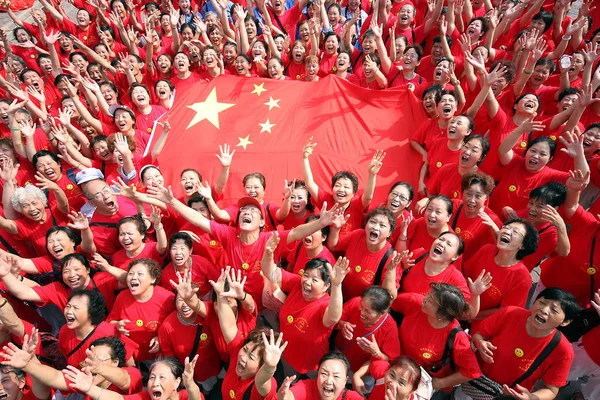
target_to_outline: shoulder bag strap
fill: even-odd
[[[277,229],[277,225],[275,223],[273,216],[271,215],[270,208],[270,204],[267,204],[265,208],[266,210],[266,212],[270,222],[271,222],[273,229],[275,230]]]
[[[280,20],[276,13],[273,10],[273,13],[272,13],[275,20],[280,29],[283,31],[284,35],[286,35],[288,34],[286,30]]]
[[[203,325],[199,324],[197,326],[196,334],[194,340],[194,344],[190,353],[189,358],[191,360],[195,357],[199,344],[200,339],[203,329]]]
[[[456,229],[457,222],[463,207],[463,203],[461,203],[458,208],[455,214],[454,215],[452,222],[451,227],[453,231]]]
[[[408,273],[413,267],[406,268],[408,269],[403,270],[399,285],[401,288],[402,282],[403,280]],[[425,252],[415,260],[415,265],[422,261],[424,258],[428,256],[429,252]]]
[[[390,247],[386,252],[382,258],[378,266],[373,283],[373,285],[380,285],[381,280],[385,266],[389,258],[394,251],[394,247]]]
[[[594,262],[594,254],[597,235],[596,233],[593,237],[590,251],[589,268],[593,268]],[[593,300],[595,292],[594,291],[595,284],[594,275],[596,274],[589,274],[590,278],[590,300]]]
[[[19,255],[17,251],[0,235],[0,243],[6,248],[8,252],[15,255]]]
[[[116,230],[117,225],[116,223],[106,222],[90,222],[89,225],[92,226],[98,226],[102,227],[115,228]]]
[[[96,330],[98,326],[97,324],[92,331],[74,348],[67,354],[65,358],[67,359],[75,353],[89,340]]]
[[[526,380],[542,363],[552,352],[557,346],[562,338],[562,334],[556,329],[554,335],[549,343],[548,343],[523,375],[513,382],[513,383],[510,387],[512,388]]]

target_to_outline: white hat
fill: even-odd
[[[104,179],[104,177],[103,173],[99,170],[95,168],[85,168],[76,174],[76,181],[78,185],[88,182],[93,180]]]

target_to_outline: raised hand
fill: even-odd
[[[161,224],[162,214],[161,209],[153,205],[152,206],[152,211],[148,219],[156,229],[157,225]]]
[[[288,342],[283,342],[283,333],[279,333],[277,340],[275,340],[274,333],[271,328],[269,338],[268,340],[264,332],[262,333],[262,337],[264,345],[264,353],[263,360],[265,365],[271,369],[275,369],[281,358],[283,352],[287,346]]]
[[[377,150],[373,156],[369,166],[369,173],[373,175],[376,175],[380,171],[383,164],[383,160],[386,156],[386,152],[382,150]]]
[[[42,190],[49,190],[51,191],[60,190],[59,186],[54,182],[47,178],[39,172],[36,172],[35,179],[39,182],[35,184],[38,187]]]
[[[226,274],[226,280],[229,285],[229,290],[220,294],[223,297],[230,297],[236,299],[242,300],[246,295],[244,290],[244,286],[246,282],[247,276],[242,276],[241,270],[237,270],[237,274],[233,268],[230,268],[228,274]]]
[[[571,176],[567,180],[566,185],[568,189],[575,191],[581,192],[586,188],[589,183],[590,179],[590,170],[585,174],[579,169],[573,171],[569,171]]]
[[[95,266],[100,270],[106,272],[111,266],[107,260],[99,254],[95,253],[93,256],[93,260],[92,261]]]
[[[183,274],[176,272],[176,275],[178,279],[178,283],[177,283],[170,279],[170,285],[176,290],[178,295],[185,301],[188,301],[192,299],[199,289],[192,286],[192,271],[187,269],[186,268]]]
[[[364,351],[372,356],[376,356],[377,354],[381,353],[380,349],[376,340],[375,335],[371,335],[372,340],[367,339],[369,338],[364,337],[360,337],[356,340],[359,347]]]
[[[79,212],[73,211],[72,210],[68,216],[70,220],[70,222],[66,225],[70,228],[81,231],[89,228],[89,221],[86,216]]]
[[[313,137],[311,136],[306,143],[303,148],[302,152],[305,159],[312,155],[317,144],[316,142],[313,142]]]
[[[566,231],[566,225],[563,219],[560,214],[555,208],[548,204],[546,204],[542,211],[541,220],[548,222],[558,228]]]
[[[68,382],[70,382],[69,386],[74,389],[76,389],[84,393],[90,390],[93,386],[93,382],[94,378],[91,373],[85,373],[78,369],[73,366],[69,365],[66,369],[63,369],[63,374]]]
[[[185,357],[184,364],[183,381],[186,382],[194,382],[194,373],[197,361],[198,361],[199,356],[197,353],[191,361],[190,362],[189,357]]]
[[[349,260],[345,257],[339,257],[333,267],[327,262],[326,266],[330,276],[332,286],[336,285],[337,286],[341,285],[343,281],[346,276],[350,271],[349,264]]]
[[[280,400],[285,400],[285,399],[290,397],[291,395],[290,387],[292,383],[296,380],[296,375],[292,375],[294,376],[289,376],[285,378],[279,389],[277,393],[277,399]]]
[[[265,251],[272,253],[274,253],[279,245],[280,239],[279,235],[277,231],[273,231],[270,237],[265,246]]]
[[[473,295],[478,296],[482,294],[492,286],[491,281],[492,281],[492,277],[490,273],[483,269],[478,276],[474,282],[469,276],[468,278],[468,282],[470,290]]]
[[[222,295],[225,291],[225,283],[228,275],[231,268],[231,266],[226,266],[226,268],[221,270],[221,274],[216,282],[211,280],[209,280],[209,282],[218,296],[222,296]]]
[[[168,203],[174,199],[174,196],[171,187],[166,188],[160,185],[155,186],[151,186],[147,188],[147,193],[149,197],[154,198],[163,202]]]
[[[230,166],[232,162],[233,156],[235,154],[235,150],[231,149],[230,145],[226,144],[222,145],[219,145],[219,152],[221,153],[216,155],[220,162],[223,167],[228,167]]]
[[[576,135],[569,132],[564,132],[558,139],[563,143],[564,147],[560,150],[573,158],[580,156],[584,157],[584,149],[583,147],[584,135]]]

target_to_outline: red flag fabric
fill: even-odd
[[[425,117],[422,106],[407,89],[374,91],[361,88],[332,75],[315,83],[221,76],[210,82],[199,84],[186,93],[177,93],[174,108],[160,120],[167,118],[172,127],[164,149],[159,158],[160,167],[166,181],[179,182],[180,172],[185,168],[195,168],[213,185],[221,167],[216,155],[220,144],[230,144],[236,151],[230,171],[230,176],[223,202],[232,202],[243,196],[242,177],[248,173],[257,172],[264,174],[267,180],[266,199],[278,202],[284,189],[284,179],[302,178],[302,148],[311,135],[318,144],[310,161],[316,182],[325,189],[331,188],[330,178],[339,170],[348,170],[359,176],[360,188],[366,181],[370,159],[378,148],[387,152],[383,167],[378,176],[375,201],[384,199],[391,183],[403,179],[415,185],[422,160],[410,149],[409,138]],[[152,142],[159,135],[161,127],[157,125]],[[172,185],[177,195],[181,194],[179,185]]]

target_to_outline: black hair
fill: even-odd
[[[413,359],[407,356],[401,356],[396,359],[390,362],[390,369],[397,367],[410,372],[410,376],[408,384],[410,385],[413,392],[417,390],[418,387],[421,380],[421,369],[418,363]]]
[[[534,67],[542,66],[548,68],[549,70],[550,75],[554,73],[555,69],[555,65],[553,60],[546,58],[540,58],[536,63]]]
[[[324,281],[326,285],[331,283],[331,278],[326,265],[330,262],[323,258],[313,258],[307,262],[304,269],[304,273],[309,271],[315,269],[319,272],[320,278]]]
[[[178,379],[182,377],[184,370],[183,365],[174,357],[163,357],[161,356],[156,358],[154,362],[150,366],[149,371],[151,372],[156,365],[161,364],[165,364],[170,370],[170,371],[175,378]]]
[[[433,40],[432,44],[434,45],[440,43],[442,43],[442,36],[436,36]],[[451,36],[447,35],[444,36],[446,36],[446,40],[448,44],[449,47],[452,47],[452,40]]]
[[[545,143],[548,145],[550,153],[550,160],[554,157],[556,150],[556,145],[555,141],[548,137],[544,136],[533,139],[531,142],[529,142],[526,148],[526,152],[533,146],[538,143]]]
[[[424,90],[422,96],[421,95],[421,100],[423,100],[429,93],[434,92],[434,100],[436,104],[441,100],[441,96],[443,88],[439,85],[432,85]]]
[[[472,117],[464,113],[462,114],[457,115],[453,118],[462,117],[466,119],[467,119],[469,124],[468,127],[469,130],[473,131],[475,123],[473,118]]]
[[[506,68],[506,73],[505,71],[504,77],[507,83],[510,84],[514,79],[516,75],[516,66],[514,62],[509,60],[497,60],[490,65],[490,71],[492,71],[499,65],[500,65]]]
[[[423,49],[418,45],[409,45],[404,49],[404,53],[405,55],[407,51],[411,49],[413,49],[417,55],[417,60],[419,61],[422,59],[423,55]]]
[[[192,32],[195,36],[196,30],[195,26],[189,23],[183,23],[185,24],[181,24],[179,31],[179,32],[183,32],[183,30],[187,28],[191,29]]]
[[[346,375],[348,375],[350,371],[350,363],[348,359],[345,355],[345,354],[338,350],[334,350],[324,355],[319,361],[319,368],[325,362],[331,360],[340,360],[344,364],[346,372]]]
[[[144,265],[146,268],[150,276],[155,281],[151,284],[155,286],[159,284],[161,276],[162,271],[160,267],[156,261],[152,259],[148,258],[140,258],[142,259],[137,259],[130,262],[127,269],[128,272],[134,267],[138,265]]]
[[[104,297],[98,290],[92,290],[78,289],[72,291],[68,297],[68,301],[76,297],[86,297],[88,300],[88,316],[91,322],[91,324],[95,326],[101,323],[104,319],[106,315],[106,305]]]
[[[401,186],[405,188],[408,192],[409,196],[408,199],[409,205],[406,207],[408,208],[414,197],[414,190],[413,188],[408,182],[404,181],[398,181],[391,185],[388,195],[392,193],[396,187]]]
[[[371,303],[371,307],[379,314],[385,314],[389,310],[391,303],[392,299],[389,291],[379,286],[374,285],[367,288],[362,292],[361,297],[364,298],[369,298]]]
[[[571,87],[569,87],[560,92],[558,98],[558,102],[559,102],[564,98],[567,96],[572,95],[579,95],[581,94],[581,90],[577,88]]]
[[[143,236],[142,241],[145,242],[147,237],[147,228],[143,219],[140,214],[136,214],[132,216],[123,217],[118,221],[116,227],[118,233],[121,226],[126,223],[133,223],[136,227],[138,231]]]
[[[465,299],[463,294],[460,289],[453,285],[439,282],[430,284],[431,290],[434,297],[438,304],[438,309],[437,313],[439,317],[443,318],[449,321],[460,318],[470,309],[469,305]]]
[[[107,337],[103,337],[95,340],[90,344],[90,347],[95,346],[106,346],[110,348],[111,355],[111,359],[118,361],[118,367],[124,367],[126,360],[126,354],[125,347],[122,341],[118,337],[112,336]]]
[[[478,135],[470,135],[465,138],[463,142],[463,146],[471,141],[475,140],[479,140],[480,143],[482,148],[480,160],[477,163],[478,167],[484,161],[486,157],[490,150],[490,143],[487,137]]]
[[[46,235],[46,243],[49,237],[56,232],[64,232],[67,236],[71,242],[73,242],[75,248],[80,245],[82,240],[79,232],[73,229],[66,226],[54,226],[47,230]]]
[[[69,61],[73,61],[74,56],[78,55],[82,57],[84,60],[89,62],[89,60],[86,54],[80,51],[74,51],[69,54]]]
[[[486,17],[480,16],[482,17],[477,17],[472,19],[469,23],[469,25],[475,21],[480,21],[481,23],[481,33],[480,38],[482,37],[488,32],[490,25],[489,19]]]
[[[88,272],[92,269],[89,262],[87,258],[81,254],[77,253],[73,253],[66,256],[62,259],[61,264],[63,268],[67,266],[70,262],[72,260],[76,260],[80,262],[85,268]]]
[[[396,219],[394,215],[391,210],[386,207],[379,207],[374,209],[367,214],[364,219],[365,224],[372,218],[379,215],[386,217],[388,219],[390,226],[390,235],[393,233],[396,227],[397,223]]]
[[[37,74],[39,78],[42,75],[37,71],[33,69],[29,68],[24,68],[19,75],[19,80],[22,82],[24,82],[24,76],[26,73],[33,72]]]
[[[461,236],[453,232],[449,231],[446,231],[441,233],[438,237],[439,238],[446,235],[453,235],[457,238],[458,242],[457,256],[461,256],[464,252],[464,248],[465,248],[464,242]]]
[[[111,36],[114,40],[115,38],[115,33],[114,29],[111,26],[107,25],[101,25],[100,28],[100,30],[104,32],[108,32]]]
[[[168,247],[170,248],[175,244],[177,240],[182,240],[187,248],[191,250],[193,247],[193,242],[191,237],[188,233],[184,232],[175,232],[169,239]]]
[[[505,222],[504,226],[507,226],[513,223],[518,223],[524,226],[526,232],[523,238],[522,248],[518,250],[516,255],[516,259],[520,260],[529,255],[534,253],[537,250],[539,241],[539,234],[537,230],[527,221],[521,218],[514,218]]]
[[[430,197],[427,203],[427,208],[433,200],[439,200],[445,203],[446,210],[449,215],[452,215],[453,209],[453,204],[451,199],[446,196],[442,195],[435,195]]]
[[[333,188],[338,180],[343,179],[347,179],[351,181],[353,189],[353,193],[356,193],[358,190],[358,179],[356,175],[348,171],[339,171],[332,177],[331,182],[331,187]]]
[[[553,20],[553,16],[552,12],[551,12],[543,10],[534,15],[531,21],[536,20],[541,20],[545,23],[544,31],[541,33],[545,33],[552,25]]]
[[[541,298],[548,300],[552,300],[557,301],[560,303],[562,309],[565,314],[565,321],[572,321],[579,313],[582,310],[576,297],[571,293],[559,288],[553,287],[549,287],[540,292],[536,298],[536,301]]]
[[[329,235],[330,231],[330,225],[323,227],[320,229],[321,233],[325,240]],[[308,223],[315,220],[319,220],[320,219],[320,215],[316,214],[311,214],[306,218],[305,223]]]
[[[37,163],[39,159],[39,158],[47,156],[51,157],[60,167],[61,165],[61,161],[56,154],[47,150],[40,150],[33,155],[31,163],[37,170]]]
[[[530,192],[529,198],[541,201],[553,207],[558,207],[564,203],[566,199],[567,194],[567,190],[566,186],[562,183],[558,182],[550,182],[542,186],[537,187]]]

